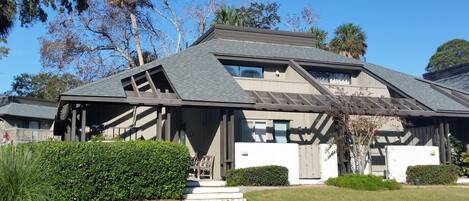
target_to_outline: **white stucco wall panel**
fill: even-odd
[[[336,145],[322,144],[319,145],[319,149],[320,157],[319,155],[320,160],[320,164],[321,180],[325,181],[330,178],[339,176],[338,175],[338,169],[337,154],[337,150]]]
[[[387,178],[394,179],[397,181],[402,183],[406,181],[406,171],[408,166],[421,165],[439,165],[439,152],[438,147],[434,146],[402,146],[386,146],[386,154],[387,174]]]
[[[287,167],[289,171],[289,180],[290,184],[299,184],[299,163],[298,144],[290,143],[235,143],[235,169],[242,168],[253,167],[271,165],[277,165]]]

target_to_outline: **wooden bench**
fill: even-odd
[[[193,157],[193,163],[190,167],[194,174],[197,179],[202,179],[204,178],[213,179],[213,172],[214,156],[207,155],[203,155],[200,160],[197,160],[197,157]]]

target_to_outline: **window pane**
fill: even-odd
[[[254,135],[255,142],[266,142],[266,123],[264,122],[255,122]]]
[[[287,136],[288,126],[288,122],[274,122],[274,131],[275,139],[277,143],[287,143]]]
[[[239,76],[239,66],[231,65],[224,65],[226,70],[233,76]]]
[[[242,77],[259,78],[263,78],[263,68],[261,67],[254,67],[244,66],[240,66],[240,76]]]
[[[342,73],[331,73],[330,82],[331,84],[335,84],[348,85],[350,84],[350,74]]]
[[[254,122],[250,121],[244,121],[242,124],[242,142],[253,142],[254,140],[253,135],[254,137]]]
[[[310,74],[317,80],[321,83],[329,83],[329,73],[325,72],[315,71],[310,71]]]

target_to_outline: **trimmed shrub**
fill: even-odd
[[[5,201],[15,201],[19,200],[26,201],[45,201],[49,200],[49,194],[51,190],[51,186],[47,178],[43,174],[41,165],[37,157],[28,150],[17,150],[13,145],[7,145],[5,146],[0,146],[0,200]]]
[[[358,175],[353,174],[349,175],[340,176],[335,178],[329,178],[326,182],[327,185],[346,188],[349,188],[357,190],[365,190],[369,191],[386,190],[396,190],[401,189],[401,184],[394,180],[385,180],[381,177],[372,175]]]
[[[109,143],[99,142],[44,142],[25,145],[35,152],[40,152],[44,173],[53,186],[52,195],[52,200],[132,200],[155,199],[176,199],[181,197],[186,183],[190,161],[188,150],[185,146],[162,141],[133,141],[131,142],[113,142]]]
[[[289,185],[288,176],[288,169],[285,167],[271,165],[273,166],[267,166],[253,167],[238,169],[228,170],[226,180],[228,186],[282,186]]]
[[[435,184],[454,184],[457,180],[459,172],[459,168],[455,165],[426,165],[408,166],[406,173],[406,179],[407,183],[412,184],[432,185]]]

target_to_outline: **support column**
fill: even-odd
[[[167,141],[171,141],[171,109],[169,107],[165,107],[166,118],[165,121],[165,140]]]
[[[227,154],[228,158],[229,166],[227,166],[227,169],[234,169],[235,167],[235,141],[234,137],[235,133],[234,128],[235,130],[235,121],[234,112],[233,110],[229,110],[228,113],[228,117],[229,117],[228,121],[227,130]]]
[[[161,140],[162,138],[162,113],[161,109],[163,109],[159,106],[157,106],[157,133],[156,138],[157,140]]]
[[[440,158],[440,162],[443,164],[446,163],[446,151],[445,147],[446,145],[445,138],[445,134],[444,125],[442,121],[440,120],[438,121],[439,141]]]
[[[82,106],[81,117],[81,132],[80,141],[85,142],[86,140],[86,105],[84,105]]]
[[[72,111],[71,128],[71,138],[70,136],[71,141],[76,141],[77,136],[76,138],[77,132],[76,134],[77,128],[77,113],[76,106],[74,105],[72,105]]]
[[[451,144],[449,136],[450,132],[450,126],[448,121],[445,121],[444,128],[445,126],[445,131],[446,147],[446,159],[448,164],[452,163],[451,152]]]
[[[226,135],[227,129],[226,131],[227,125],[227,115],[225,110],[221,110],[222,115],[220,123],[220,171],[221,177],[225,177],[227,167],[226,166]]]

